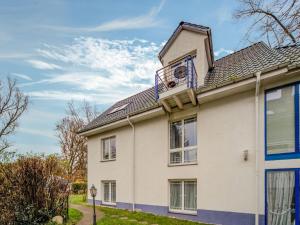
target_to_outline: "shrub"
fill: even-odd
[[[81,182],[74,182],[76,183],[72,183],[72,193],[77,194],[82,194],[86,193],[87,187],[87,183]]]
[[[55,215],[63,215],[66,211],[66,207],[68,192],[68,183],[62,178],[63,170],[57,157],[53,156],[43,157],[45,156],[21,156],[12,162],[6,163],[0,163],[0,207],[1,211],[0,216],[0,224],[15,224],[13,225],[29,224],[33,225],[42,224],[48,221]]]

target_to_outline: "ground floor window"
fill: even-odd
[[[103,190],[103,202],[107,204],[115,204],[116,202],[116,182],[114,181],[104,181],[102,182]]]
[[[170,191],[169,196],[170,194],[170,200],[169,207],[170,211],[181,212],[188,212],[195,213],[197,210],[197,184],[196,180],[171,180],[170,183]]]
[[[299,201],[300,186],[299,181],[299,169],[289,169],[285,170],[268,170],[266,173],[266,225],[293,225],[300,224],[299,218],[300,214]]]

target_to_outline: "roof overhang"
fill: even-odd
[[[103,133],[103,132],[118,128],[129,125],[129,123],[127,118],[126,118],[119,120],[90,130],[79,133],[81,135],[86,137],[91,136],[97,134]],[[166,113],[162,107],[158,107],[160,108],[153,109],[149,111],[144,112],[130,117],[130,121],[134,123],[149,119],[160,116],[165,115]]]
[[[161,62],[162,58],[166,53],[171,46],[182,30],[186,30],[198,33],[205,35],[207,35],[207,39],[205,39],[205,45],[206,53],[208,61],[210,68],[213,67],[214,58],[213,49],[212,39],[211,30],[210,28],[206,27],[201,28],[201,27],[183,22],[181,22],[178,26],[174,32],[168,40],[160,52],[159,51],[158,57]]]

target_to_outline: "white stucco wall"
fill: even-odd
[[[88,138],[88,187],[94,184],[98,190],[98,193],[95,200],[102,200],[103,192],[101,182],[105,180],[116,180],[117,201],[124,202],[131,202],[132,198],[132,158],[132,135],[130,127],[124,127],[117,130],[114,130],[101,135],[95,135]],[[116,149],[117,147],[116,160],[114,161],[101,162],[101,139],[111,136],[116,136]]]
[[[167,115],[142,122],[136,124],[136,203],[163,206],[168,206],[168,179],[197,179],[198,195],[198,208],[223,211],[254,212],[254,160],[253,156],[254,142],[254,92],[247,92],[239,95],[233,96],[196,107],[189,113],[178,113],[171,116],[178,118],[185,114],[196,114],[198,126],[198,165],[169,167],[168,163],[169,119]],[[117,202],[131,202],[132,174],[132,163],[131,128],[125,127],[111,132],[89,138],[89,178],[89,185],[96,184],[101,193],[100,180],[117,180]],[[100,162],[100,139],[114,134],[117,139],[117,160],[110,162]],[[244,149],[249,149],[251,159],[245,163],[242,158]],[[96,198],[101,200],[102,193]],[[232,200],[233,196],[236,201]]]

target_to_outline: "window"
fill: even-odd
[[[197,182],[194,180],[177,180],[173,181],[170,181],[170,200],[169,207],[170,211],[175,212],[184,212],[191,213],[195,214],[197,211]]]
[[[299,84],[294,84],[292,85],[286,86],[270,90],[266,92],[265,101],[266,110],[265,108],[266,125],[266,160],[275,159],[284,159],[291,158],[300,157],[299,150]]]
[[[170,123],[170,164],[174,164],[195,163],[197,160],[197,120],[195,116],[194,118],[190,118]]]
[[[102,139],[102,160],[105,161],[112,160],[116,159],[116,137],[110,137],[108,138]]]
[[[108,114],[111,114],[122,110],[126,108],[130,103],[126,103],[124,104],[119,106],[112,109]]]
[[[116,182],[114,181],[103,181],[103,203],[106,204],[115,204],[116,202]]]
[[[266,175],[266,213],[265,211],[266,218],[265,225],[291,225],[300,224],[299,218],[300,214],[299,199],[300,188],[299,179],[299,169],[288,169],[284,170],[280,169],[278,170],[267,170]]]

